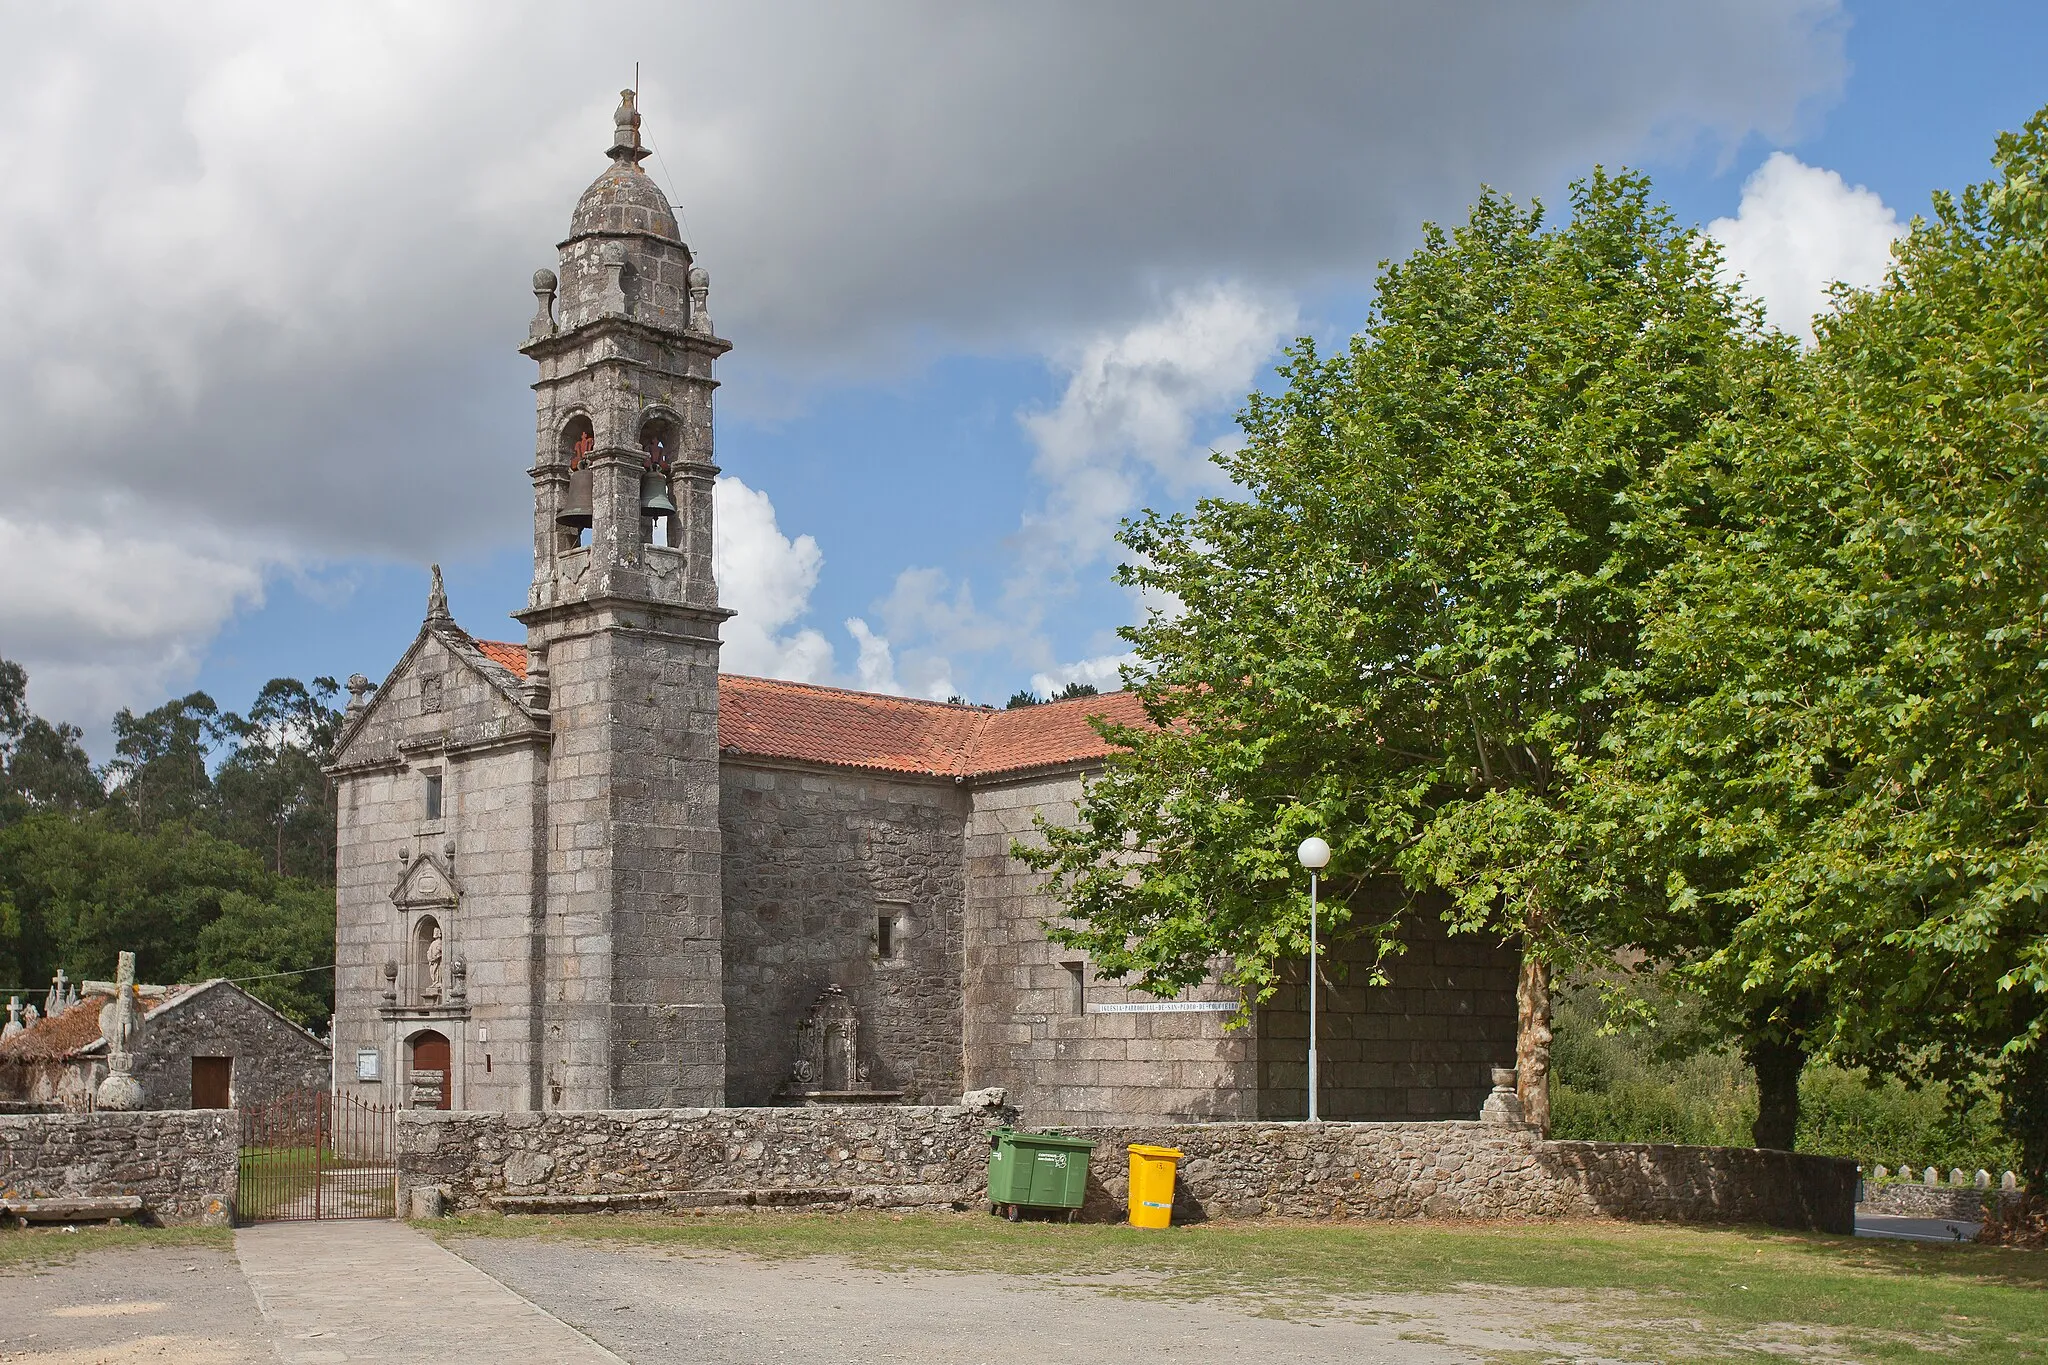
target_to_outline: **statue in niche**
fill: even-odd
[[[443,995],[444,941],[441,929],[436,925],[427,944],[424,958],[425,976],[421,994],[423,1000],[430,1003],[439,1002]]]
[[[868,1064],[860,1055],[858,1014],[841,986],[828,986],[797,1026],[795,1058],[781,1097],[784,1101],[810,1104],[881,1103],[901,1098],[902,1092],[873,1089]]]

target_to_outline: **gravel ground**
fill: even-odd
[[[774,1262],[721,1253],[683,1255],[644,1247],[585,1245],[558,1239],[464,1238],[449,1242],[450,1250],[633,1363],[684,1360],[712,1365],[862,1365],[866,1362],[915,1361],[939,1365],[994,1365],[998,1362],[1125,1365],[1136,1359],[1228,1361],[1232,1365],[1302,1365],[1306,1362],[1471,1361],[1552,1344],[1514,1331],[1534,1318],[1554,1317],[1560,1305],[1503,1301],[1503,1295],[1399,1296],[1341,1305],[1341,1315],[1283,1321],[1222,1304],[1128,1297],[1117,1285],[972,1274],[897,1274],[855,1268],[829,1257]]]
[[[68,1262],[0,1271],[0,1362],[44,1365],[125,1365],[129,1362],[178,1362],[182,1365],[234,1365],[275,1360],[253,1296],[233,1255],[206,1247],[120,1248],[83,1253]]]

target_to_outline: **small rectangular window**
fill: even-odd
[[[1080,1015],[1085,1013],[1085,962],[1073,959],[1062,964],[1070,975],[1068,986],[1068,1001],[1070,1013]]]
[[[442,817],[442,777],[439,772],[425,774],[424,784],[425,818],[430,821],[439,821]]]
[[[876,924],[876,939],[878,955],[884,959],[892,959],[895,955],[895,922],[893,914],[884,912],[877,915]]]

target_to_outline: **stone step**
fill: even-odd
[[[60,1196],[40,1198],[0,1198],[0,1216],[12,1216],[22,1227],[34,1222],[115,1221],[140,1216],[144,1200],[138,1195],[113,1196]]]

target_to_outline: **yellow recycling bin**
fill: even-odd
[[[1177,1165],[1184,1153],[1172,1148],[1142,1144],[1130,1144],[1129,1149],[1129,1223],[1135,1227],[1168,1228],[1171,1223]]]

